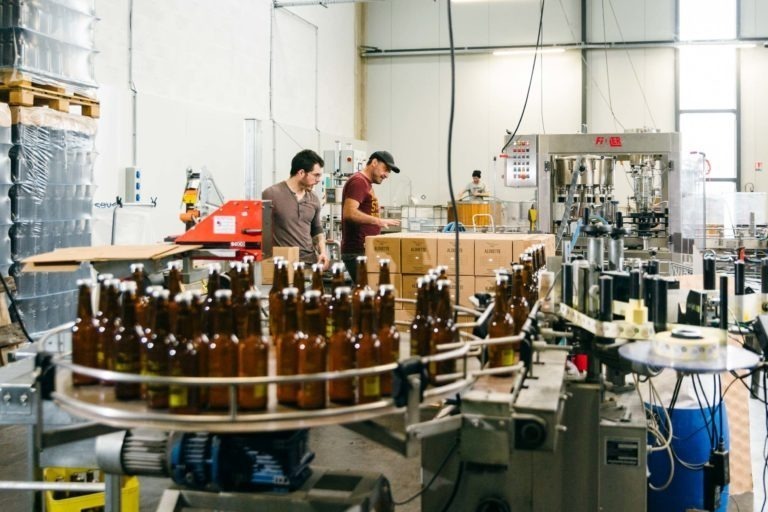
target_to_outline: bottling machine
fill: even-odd
[[[578,222],[585,209],[612,225],[617,225],[617,213],[623,214],[618,226],[626,230],[625,243],[628,248],[666,248],[671,241],[677,253],[682,251],[682,236],[681,201],[685,179],[681,163],[679,133],[607,133],[601,134],[518,135],[510,142],[510,135],[505,136],[506,151],[505,185],[512,187],[537,187],[538,229],[544,232],[558,233],[558,246],[561,239],[569,237],[579,230]]]

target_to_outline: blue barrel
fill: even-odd
[[[709,460],[711,451],[711,441],[708,432],[712,432],[711,412],[705,406],[703,415],[699,408],[689,409],[675,408],[671,415],[674,438],[671,445],[678,458],[691,465],[698,465]],[[704,469],[692,470],[681,465],[679,461],[675,459],[674,477],[669,487],[662,491],[655,491],[648,487],[648,512],[683,512],[691,508],[704,508]],[[648,454],[649,484],[660,488],[668,479],[670,470],[669,454],[665,451],[659,451]],[[729,429],[725,402],[713,414],[718,433],[723,438],[725,449],[729,449]],[[727,512],[729,485],[722,490],[720,506],[716,510],[720,512]],[[664,418],[663,413],[658,407],[654,407],[654,412]],[[723,433],[719,433],[721,413]]]

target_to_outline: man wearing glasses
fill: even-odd
[[[326,269],[329,262],[326,251],[326,242],[320,215],[321,205],[319,199],[312,191],[313,187],[321,181],[324,163],[323,159],[314,151],[306,149],[296,154],[292,160],[289,178],[266,189],[262,194],[262,199],[272,201],[273,223],[273,246],[298,246],[300,253],[300,260],[308,264],[318,262]]]
[[[342,194],[342,238],[341,249],[342,259],[353,281],[357,279],[355,261],[356,257],[365,253],[365,240],[367,236],[378,235],[382,228],[400,225],[400,220],[380,218],[379,203],[371,185],[381,183],[388,178],[390,172],[400,173],[400,169],[396,166],[392,155],[385,151],[376,151],[370,157],[365,168],[351,176],[344,186]]]

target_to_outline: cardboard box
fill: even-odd
[[[289,264],[288,267],[289,283],[292,283],[293,279],[293,263],[299,260],[299,247],[273,247],[273,257],[264,259],[261,264],[262,276],[262,285],[269,285],[273,284],[274,268],[274,257],[280,256],[288,260]]]
[[[403,274],[401,277],[402,290],[401,295],[402,298],[412,299],[416,299],[418,289],[417,286],[417,279],[423,276],[423,274]],[[415,310],[415,304],[411,303],[403,303],[402,309],[413,311]]]
[[[555,256],[556,252],[556,238],[554,234],[533,234],[528,236],[538,244],[543,244],[545,247],[545,255],[548,259],[548,257]]]
[[[412,322],[415,312],[414,310],[399,309],[395,311],[395,318],[396,324],[398,331],[403,332],[410,332],[410,323]],[[407,322],[407,325],[397,324],[397,322]]]
[[[534,245],[538,244],[538,241],[532,238],[528,238],[526,239],[515,239],[513,242],[513,260],[516,264],[519,263],[519,259],[521,254],[528,248]]]
[[[365,254],[367,258],[367,268],[369,273],[379,272],[379,259],[390,259],[390,273],[399,273],[401,266],[401,238],[389,235],[379,235],[377,236],[370,236],[365,239]]]
[[[461,276],[475,276],[475,239],[461,235],[459,243],[459,271]],[[449,274],[455,274],[455,267],[456,253],[455,238],[451,233],[448,237],[438,239],[437,248],[437,265],[446,265],[449,269]]]
[[[427,237],[423,236],[417,237],[405,237],[401,238],[401,264],[400,268],[402,274],[423,274],[437,265],[437,238],[431,236]]]
[[[488,293],[493,296],[495,293],[496,280],[495,276],[491,277],[487,276],[476,276],[474,285],[475,289],[475,293]]]
[[[460,304],[466,307],[473,307],[468,298],[475,293],[475,276],[461,276],[459,286]],[[402,276],[402,286],[403,288],[402,297],[416,299],[418,290],[417,285],[417,279],[423,275],[406,274]],[[451,278],[451,299],[453,305],[455,303],[456,283]],[[411,311],[415,310],[415,304],[409,303],[403,303],[403,308]]]
[[[473,304],[469,301],[469,297],[475,293],[475,276],[460,276],[459,287],[459,304],[465,307],[474,308]],[[451,288],[451,298],[452,304],[455,304],[456,290],[456,284],[452,279]]]
[[[397,273],[398,274],[390,273],[390,279],[391,283],[395,286],[395,298],[400,298],[402,293],[402,278],[401,274]],[[379,273],[368,273],[368,281],[369,285],[374,291],[378,291],[379,279]],[[402,302],[396,302],[395,309],[402,309]]]
[[[475,239],[475,276],[493,276],[496,269],[509,267],[513,257],[513,240],[511,236],[507,235],[486,235]]]

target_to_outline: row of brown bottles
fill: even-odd
[[[458,333],[455,324],[450,295],[451,283],[447,278],[447,267],[442,266],[431,270],[424,276],[417,279],[417,294],[415,315],[410,327],[410,351],[412,356],[425,356],[439,354],[441,345],[449,345],[459,341]],[[445,384],[439,377],[456,373],[456,362],[454,358],[446,361],[430,362],[428,369],[430,383],[434,385]]]
[[[73,360],[85,366],[148,376],[217,377],[267,375],[268,345],[260,330],[261,312],[258,295],[251,291],[245,292],[245,308],[241,311],[234,299],[248,283],[237,278],[243,270],[235,264],[229,276],[234,289],[242,282],[240,291],[218,289],[218,265],[210,268],[208,291],[215,293],[213,298],[190,292],[178,294],[171,300],[170,290],[149,286],[146,294],[138,293],[138,283],[146,284],[140,264],[132,267],[132,280],[121,283],[104,274],[100,280],[102,287],[98,314],[94,316],[90,303],[90,282],[83,281],[77,322],[73,332]],[[291,300],[280,300],[281,315],[272,315],[279,323],[275,346],[278,356],[288,354],[290,332],[295,332],[296,357],[287,357],[288,367],[277,374],[313,373],[372,366],[397,360],[399,337],[394,325],[394,286],[384,285],[377,296],[368,290],[370,316],[351,325],[351,292],[337,294],[334,300],[317,290],[305,294],[300,302],[297,287],[293,309]],[[115,387],[115,397],[120,400],[145,399],[150,408],[190,414],[201,410],[228,408],[229,386],[196,386],[119,382]],[[391,392],[391,377],[387,374],[355,379],[332,379],[328,385],[328,396],[333,402],[356,403],[375,400]],[[279,402],[308,408],[325,406],[325,381],[277,386]],[[267,385],[238,386],[238,406],[242,409],[257,409],[267,407]],[[312,288],[322,288],[322,267],[314,266]],[[169,271],[168,287],[180,290],[177,268]],[[75,385],[95,384],[96,380],[76,373]],[[343,268],[334,270],[334,284],[344,283]],[[299,265],[294,283],[303,287],[303,270]],[[329,333],[337,339],[349,339],[349,344],[331,342]],[[247,327],[243,335],[236,334],[243,319]],[[346,352],[353,356],[330,358],[331,354]]]

